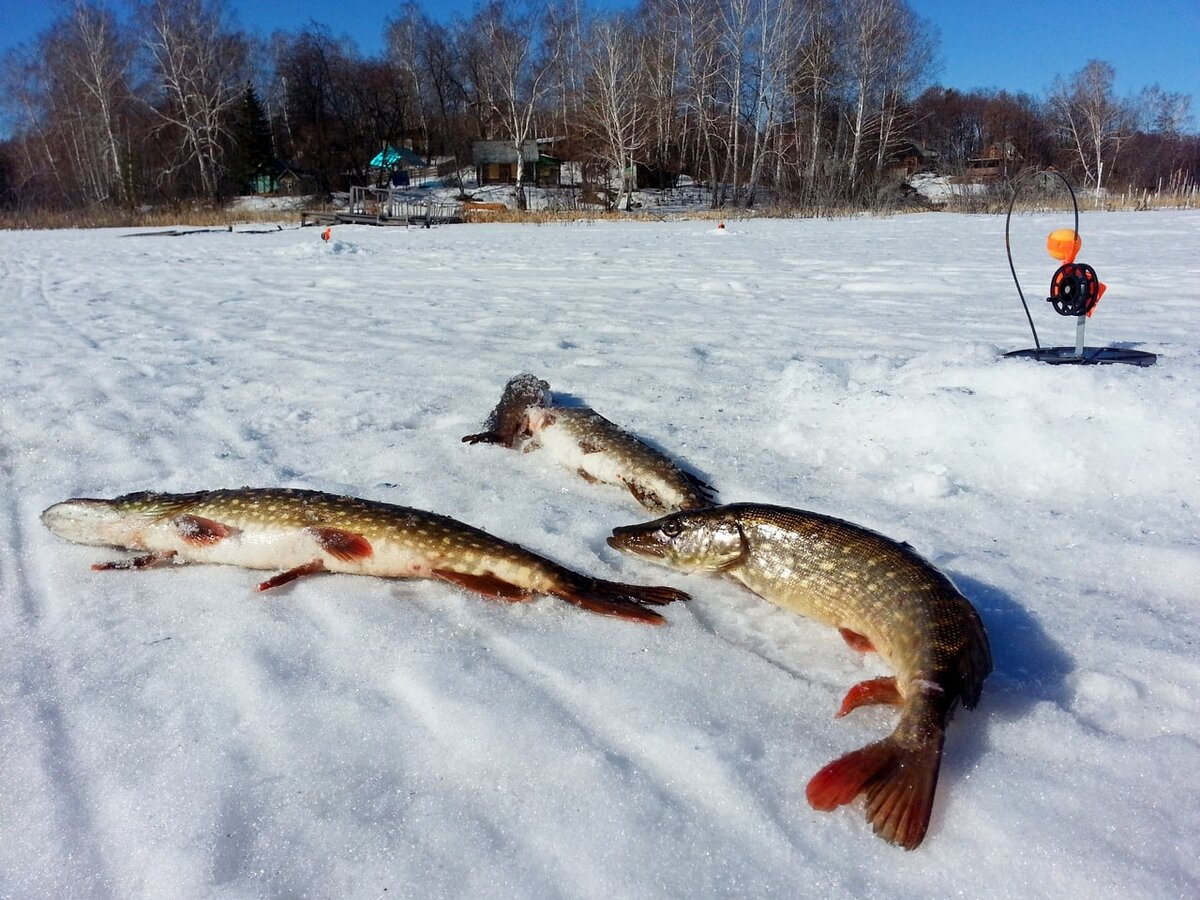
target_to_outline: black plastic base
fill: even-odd
[[[1157,359],[1156,354],[1138,350],[1109,347],[1084,347],[1082,356],[1076,354],[1076,347],[1044,347],[1040,349],[1032,348],[1014,351],[1004,354],[1004,358],[1028,358],[1050,364],[1096,365],[1109,364],[1128,364],[1146,367],[1154,365]]]

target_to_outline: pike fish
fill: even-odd
[[[40,520],[58,537],[79,543],[148,552],[139,556],[94,565],[92,569],[135,569],[185,562],[224,564],[263,570],[282,570],[257,586],[260,591],[280,586],[303,576],[326,572],[401,578],[441,579],[490,598],[522,602],[544,593],[596,613],[654,624],[666,621],[647,607],[689,598],[686,593],[670,588],[618,583],[585,576],[509,542],[445,516],[401,506],[307,490],[243,488],[179,494],[140,492],[109,499],[71,499],[44,510]]]
[[[866,814],[879,837],[910,850],[920,844],[927,830],[941,761],[945,728],[957,703],[974,709],[992,665],[988,640],[978,613],[946,577],[907,545],[851,523],[820,514],[769,505],[736,504],[667,516],[648,523],[616,528],[607,542],[616,549],[683,571],[719,574],[738,582],[772,603],[838,628],[848,645],[862,652],[877,651],[896,675],[868,680],[851,687],[837,713],[839,717],[862,705],[889,704],[901,707],[899,722],[891,736],[838,758],[819,771],[807,785],[807,799],[816,810],[831,810],[864,794]]]
[[[565,467],[574,470],[588,482],[614,485],[627,489],[642,506],[656,513],[707,507],[715,503],[715,493],[712,487],[636,437],[590,408],[554,406],[548,382],[524,373],[509,380],[498,404],[487,418],[484,432],[463,436],[466,443],[493,443],[527,452],[543,448]]]

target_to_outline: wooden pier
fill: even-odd
[[[463,219],[460,205],[454,202],[428,199],[417,201],[405,196],[403,191],[387,188],[351,187],[349,210],[330,212],[301,212],[301,226],[317,225],[356,224],[380,226],[430,227],[434,225],[461,223]]]

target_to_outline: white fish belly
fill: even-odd
[[[142,530],[128,546],[132,549],[175,551],[177,561],[229,565],[262,570],[287,570],[320,558],[330,572],[398,577],[421,577],[430,573],[429,561],[424,553],[391,541],[375,541],[370,556],[346,560],[330,553],[314,533],[304,528],[280,528],[246,527],[211,543],[199,544],[185,539],[176,527],[164,521]]]
[[[569,423],[564,421],[548,425],[537,431],[536,438],[543,448],[560,466],[583,474],[595,481],[628,489],[632,485],[636,485],[642,494],[657,497],[665,509],[679,508],[687,499],[674,485],[646,467],[631,465],[628,459],[622,460],[618,454],[607,448],[585,452]]]
[[[579,471],[598,481],[609,484],[624,486],[624,479],[629,473],[624,472],[618,460],[603,450],[587,453],[582,450],[577,439],[568,428],[556,423],[537,432],[537,440],[545,452],[558,464],[573,471]]]

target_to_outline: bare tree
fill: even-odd
[[[916,15],[907,2],[896,4],[889,15],[891,39],[884,45],[879,89],[877,95],[878,138],[876,151],[875,172],[877,178],[882,171],[893,142],[903,137],[905,127],[910,123],[903,118],[903,111],[909,98],[923,79],[931,66],[936,40],[928,23]]]
[[[803,154],[803,178],[810,200],[815,195],[823,163],[832,158],[832,151],[824,137],[825,126],[834,102],[833,94],[841,76],[841,64],[837,53],[838,33],[837,7],[832,0],[804,0],[803,18],[793,85],[798,134],[803,136],[800,142]]]
[[[417,46],[421,66],[426,74],[424,82],[428,87],[428,99],[431,111],[429,118],[438,124],[431,137],[443,152],[465,160],[469,151],[470,136],[467,126],[467,91],[460,53],[449,28],[430,22]],[[461,168],[456,166],[455,175],[459,175]]]
[[[122,116],[131,99],[128,80],[132,56],[131,42],[122,32],[111,10],[79,0],[61,28],[52,33],[46,59],[58,70],[64,92],[71,95],[81,134],[81,152],[79,163],[90,187],[93,200],[99,202],[114,196],[119,200],[125,200],[128,192],[122,169]]]
[[[480,101],[514,146],[517,158],[515,191],[519,208],[525,209],[523,147],[534,135],[535,115],[543,100],[554,86],[553,73],[561,48],[556,40],[557,34],[544,28],[544,22],[532,11],[517,11],[502,0],[495,0],[475,13],[471,21],[472,31],[477,37],[471,56],[475,71]]]
[[[669,5],[669,15],[679,43],[681,102],[686,122],[684,140],[692,145],[687,152],[693,160],[697,170],[703,170],[712,191],[712,206],[717,208],[724,200],[721,122],[725,113],[718,100],[725,59],[713,5],[705,0],[665,0]]]
[[[773,154],[777,160],[781,159],[785,140],[782,127],[789,114],[788,108],[792,100],[788,87],[788,79],[797,66],[803,37],[804,18],[801,0],[757,0],[753,13],[752,26],[747,47],[750,62],[748,83],[749,89],[747,108],[751,143],[748,160],[749,171],[745,201],[747,206],[753,205],[769,156]]]
[[[650,145],[646,154],[648,165],[659,171],[678,170],[681,163],[684,122],[681,112],[682,102],[681,78],[683,45],[677,23],[671,16],[663,0],[646,0],[638,10],[639,28],[641,35],[641,58],[651,132]]]
[[[177,136],[177,154],[171,169],[177,171],[194,164],[200,191],[208,197],[218,197],[222,173],[221,160],[228,133],[228,113],[240,98],[245,79],[246,47],[243,37],[227,27],[222,0],[153,0],[142,9],[146,32],[144,42],[155,78],[161,87],[161,97],[153,106],[164,132]]]
[[[859,188],[860,174],[869,131],[873,129],[879,137],[883,120],[894,107],[899,90],[896,84],[897,61],[903,54],[906,41],[911,37],[911,29],[907,26],[912,15],[904,0],[849,0],[844,9],[846,25],[843,49],[851,96],[851,108],[847,116],[851,144],[847,154],[847,169],[849,186],[852,191]]]
[[[431,108],[428,70],[422,65],[420,48],[423,36],[432,25],[422,10],[412,0],[404,4],[398,16],[388,22],[386,29],[386,40],[389,59],[405,82],[412,107],[411,112],[421,136],[422,149],[428,155],[430,142],[430,112]]]
[[[581,117],[581,105],[583,101],[587,49],[584,34],[586,18],[582,0],[550,0],[547,7],[546,27],[549,42],[559,48],[553,67],[554,91],[557,95],[554,107],[553,126],[556,137],[568,137],[573,129],[577,127]]]
[[[627,208],[630,192],[636,185],[636,159],[646,142],[649,117],[645,102],[647,76],[641,63],[640,36],[632,20],[625,16],[616,15],[596,21],[588,33],[588,46],[585,115],[588,130],[597,137],[604,150],[605,161],[620,174],[616,208]]]
[[[1192,95],[1164,91],[1158,83],[1142,90],[1138,98],[1137,106],[1139,127],[1148,133],[1177,137],[1189,131],[1193,124],[1191,109]]]
[[[130,43],[111,12],[90,3],[78,2],[41,34],[35,44],[19,49],[8,56],[3,94],[7,105],[31,139],[22,150],[28,177],[36,182],[40,171],[43,189],[52,183],[61,201],[69,205],[124,201],[128,195],[127,170],[123,167],[129,156],[126,129],[131,98],[128,83],[131,60]]]
[[[1086,180],[1099,191],[1103,185],[1106,169],[1113,166],[1123,143],[1130,134],[1132,115],[1128,105],[1117,100],[1113,93],[1114,69],[1109,63],[1092,59],[1068,82],[1057,78],[1048,100],[1058,127],[1079,163]]]
[[[38,205],[47,203],[53,197],[65,203],[69,196],[65,163],[60,160],[46,55],[33,45],[21,45],[4,54],[3,81],[0,85],[0,100],[6,111],[6,118],[22,137],[17,143],[12,181],[16,195],[24,205]]]

